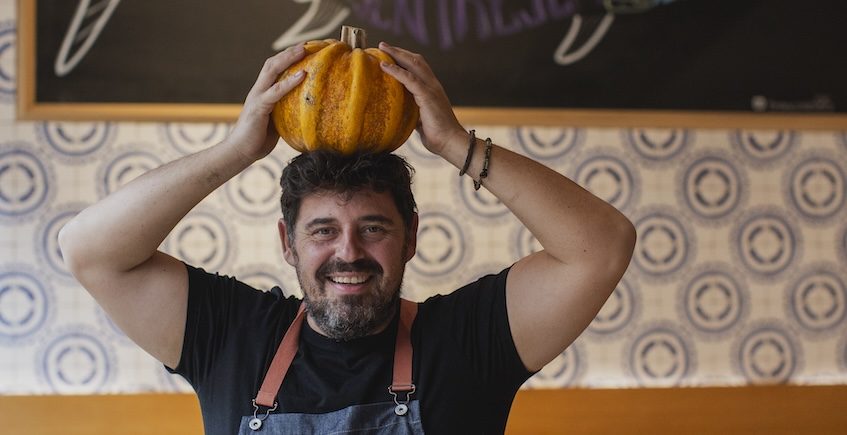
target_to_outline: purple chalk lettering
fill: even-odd
[[[390,32],[401,37],[409,35],[417,42],[427,46],[431,44],[430,34],[435,35],[437,44],[445,51],[471,38],[481,42],[496,36],[504,36],[517,34],[553,21],[572,17],[578,10],[578,0],[527,0],[519,7],[507,8],[508,0],[434,0],[381,0],[361,0],[351,3],[354,14],[374,28]]]
[[[408,0],[398,0],[395,9],[394,33],[398,35],[403,34],[403,27],[404,23],[409,32],[416,41],[424,45],[428,45],[429,41],[425,16],[425,5],[424,0],[410,0],[414,3],[413,10],[408,5]]]
[[[453,42],[452,33],[450,28],[449,9],[449,0],[439,0],[438,5],[438,16],[440,41],[442,49],[447,49],[453,46]]]
[[[454,20],[456,38],[458,42],[462,42],[467,34],[469,21],[467,15],[467,10],[469,6],[473,6],[476,13],[477,25],[477,36],[482,40],[488,39],[491,35],[492,31],[484,1],[480,0],[456,0]]]
[[[531,28],[539,26],[547,22],[547,13],[544,4],[545,0],[532,0],[531,12],[521,11],[520,14],[521,19],[527,27]]]
[[[517,33],[521,31],[523,27],[520,19],[513,19],[511,23],[504,22],[503,11],[503,0],[491,0],[491,12],[495,33],[498,35],[507,35]]]
[[[576,12],[576,0],[547,0],[547,6],[551,19],[556,20],[573,16]]]
[[[355,15],[368,22],[370,26],[383,30],[390,30],[393,24],[388,20],[382,17],[381,8],[382,0],[361,0],[356,2],[352,2],[352,10]]]

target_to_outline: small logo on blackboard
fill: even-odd
[[[756,95],[751,98],[751,109],[755,112],[835,112],[835,103],[830,95],[820,94],[808,99],[800,100],[783,100],[771,98],[761,95]]]

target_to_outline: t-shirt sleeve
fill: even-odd
[[[244,331],[263,325],[268,325],[270,318],[279,319],[279,304],[274,304],[282,298],[281,292],[262,292],[232,277],[209,273],[204,270],[186,264],[189,284],[185,331],[180,361],[176,368],[168,371],[181,375],[196,389],[200,386],[211,376],[216,362],[224,352],[231,352],[235,341],[244,337]]]
[[[455,339],[461,352],[483,383],[505,385],[509,388],[517,388],[534,373],[526,369],[517,352],[509,324],[506,303],[506,280],[510,269],[506,268],[498,274],[488,275],[455,291],[447,296],[439,297],[439,316],[446,321],[439,322],[444,329],[444,334]]]

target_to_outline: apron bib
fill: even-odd
[[[421,424],[418,400],[413,400],[408,405],[407,415],[397,416],[394,411],[395,403],[389,402],[353,406],[325,414],[305,414],[287,413],[279,414],[273,413],[268,415],[259,429],[254,431],[250,427],[250,421],[255,417],[251,416],[242,417],[238,435],[272,434],[277,435],[331,434],[380,435],[384,434],[411,435],[424,434]]]
[[[401,298],[400,312],[394,358],[393,379],[391,385],[387,387],[387,399],[393,400],[374,404],[355,405],[332,412],[320,414],[290,413],[274,413],[278,405],[276,398],[284,378],[298,349],[300,333],[306,313],[305,304],[302,303],[294,320],[286,332],[275,354],[258,394],[252,402],[254,409],[253,415],[242,417],[239,428],[239,435],[267,434],[271,435],[316,433],[325,434],[341,433],[348,434],[423,434],[419,402],[411,398],[416,388],[412,381],[412,351],[410,335],[411,327],[417,313],[417,304]]]

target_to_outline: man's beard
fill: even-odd
[[[323,264],[315,273],[315,288],[307,288],[298,268],[297,275],[304,294],[304,299],[311,318],[324,334],[330,338],[340,341],[348,341],[375,333],[378,328],[385,326],[395,314],[398,305],[400,286],[395,289],[386,289],[379,284],[383,274],[383,269],[379,264],[371,260],[362,259],[351,263],[334,260]],[[325,285],[326,277],[333,272],[369,272],[375,285],[366,293],[328,297]]]

